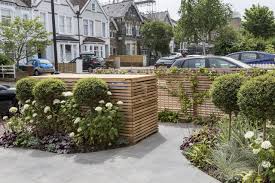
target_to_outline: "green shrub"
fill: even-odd
[[[229,137],[230,139],[231,129],[231,117],[233,112],[238,113],[239,111],[239,107],[237,103],[237,94],[241,86],[245,79],[245,77],[239,74],[227,74],[229,75],[224,75],[217,78],[215,80],[212,86],[211,91],[212,102],[213,102],[215,106],[216,106],[227,114],[228,114],[230,119],[229,126]]]
[[[108,100],[108,98],[109,98],[107,94],[108,90],[108,86],[106,82],[101,79],[93,78],[88,78],[86,79],[82,79],[78,81],[74,88],[74,97],[77,104],[86,106],[95,107],[97,106],[100,100]]]
[[[12,61],[9,59],[11,58],[9,58],[5,55],[0,53],[0,65],[5,65],[12,64]]]
[[[16,93],[17,99],[23,103],[27,100],[32,100],[34,97],[32,91],[36,84],[37,84],[38,80],[34,78],[29,77],[19,80],[16,84]]]
[[[62,80],[56,79],[45,79],[40,81],[35,85],[35,86],[33,90],[33,94],[36,101],[41,104],[44,105],[50,105],[50,107],[53,103],[54,99],[60,99],[62,98],[62,94],[65,90],[65,84]]]
[[[158,118],[160,122],[165,122],[178,123],[179,121],[179,113],[177,112],[170,111],[167,109],[165,109],[165,110],[158,113]]]
[[[255,78],[251,79],[244,83],[244,84],[241,88],[238,94],[238,103],[240,107],[242,113],[249,119],[257,121],[257,120],[263,122],[264,128],[264,137],[266,137],[265,134],[266,124],[267,120],[271,120],[272,121],[275,117],[275,110],[274,106],[275,102],[275,77],[272,76],[268,74],[267,75],[259,76]]]

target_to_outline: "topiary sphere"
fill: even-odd
[[[245,79],[244,75],[238,74],[228,74],[219,77],[215,79],[211,88],[210,92],[212,99],[212,101],[216,107],[228,114],[230,114],[233,112],[237,112],[239,111],[239,107],[237,103],[237,94],[241,86]]]
[[[33,94],[36,101],[41,104],[44,105],[52,105],[54,99],[62,99],[62,94],[65,90],[66,89],[65,84],[62,80],[56,79],[52,79],[52,78],[50,79],[46,79],[39,81],[36,85],[33,90]]]
[[[76,84],[74,88],[74,98],[77,104],[85,106],[96,107],[98,104],[100,100],[108,100],[108,98],[109,98],[107,94],[108,90],[108,86],[106,82],[104,80],[96,78],[86,78],[84,79],[80,79]]]
[[[240,108],[242,113],[247,117],[254,120],[259,120],[264,121],[270,119],[274,119],[275,115],[275,77],[268,74],[265,75],[256,77],[245,82],[241,88],[238,94],[238,104]]]
[[[19,101],[23,103],[27,100],[33,100],[34,97],[32,91],[36,84],[37,84],[38,80],[34,78],[28,77],[26,78],[20,79],[16,84],[16,96]]]

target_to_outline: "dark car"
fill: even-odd
[[[78,56],[77,58],[76,58],[69,62],[71,63],[75,63],[77,59],[81,59],[83,62],[83,70],[90,71],[97,68],[101,68],[104,67],[105,63],[105,60],[102,58],[97,56],[93,53],[81,53],[79,58]]]
[[[15,88],[12,88],[6,85],[0,85],[0,114],[1,116],[6,115],[8,115],[9,111],[9,108],[13,106],[16,106],[17,104]]]
[[[37,76],[44,73],[51,73],[51,74],[55,73],[55,69],[53,65],[49,60],[43,59],[32,59],[27,62],[27,66],[32,66],[33,68],[33,73],[36,77]],[[21,67],[25,67],[23,66],[18,66]]]
[[[270,54],[265,52],[255,51],[245,51],[241,52],[238,52],[227,55],[229,57],[234,59],[239,60],[247,64],[275,64],[275,54]]]
[[[196,57],[184,58],[176,60],[173,64],[172,67],[185,68],[220,68],[224,69],[233,68],[245,68],[247,69],[252,68],[252,67],[240,61],[233,59],[229,57],[209,56],[199,56],[201,57]]]
[[[172,65],[176,60],[176,59],[181,58],[176,55],[172,55],[174,56],[164,57],[160,58],[155,64],[155,68],[159,68],[161,67],[166,68],[170,68]]]

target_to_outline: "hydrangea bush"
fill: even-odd
[[[6,146],[15,146],[36,148],[52,152],[67,153],[78,151],[85,151],[103,149],[114,146],[118,140],[119,134],[119,130],[121,126],[121,116],[118,110],[123,103],[122,101],[114,102],[109,99],[112,94],[108,89],[107,84],[103,81],[98,80],[95,82],[106,87],[100,95],[95,95],[93,90],[89,98],[88,91],[85,91],[86,95],[86,100],[92,102],[94,107],[88,104],[89,108],[85,108],[85,103],[77,103],[75,98],[82,93],[65,91],[65,85],[61,80],[53,79],[46,79],[38,82],[33,88],[34,97],[29,99],[19,101],[20,104],[18,108],[14,107],[10,108],[11,117],[4,116],[3,119],[6,123],[6,132],[0,139],[0,145]],[[98,89],[93,79],[84,82],[93,86]],[[97,96],[96,99],[91,96]]]

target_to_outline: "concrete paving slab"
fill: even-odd
[[[193,129],[191,126],[180,124],[161,124],[159,133],[155,134],[139,143],[133,146],[118,149],[85,154],[63,155],[59,155],[36,150],[8,149],[0,148],[0,163],[1,167],[0,176],[0,183],[92,183],[182,183],[217,183],[219,182],[191,165],[184,157],[179,149],[183,137],[188,136],[192,133]]]

